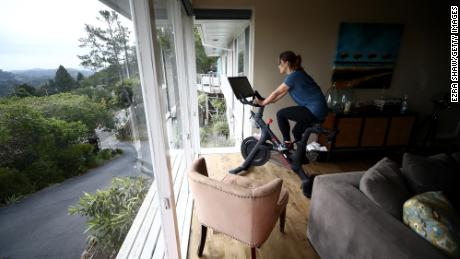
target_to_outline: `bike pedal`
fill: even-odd
[[[276,149],[278,150],[276,151],[283,152],[290,150],[288,148],[281,145],[279,145]]]

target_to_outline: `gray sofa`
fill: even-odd
[[[326,259],[345,258],[349,259],[354,258],[389,258],[393,259],[404,258],[448,258],[442,252],[420,237],[402,222],[384,211],[369,199],[359,189],[360,180],[364,172],[343,173],[317,176],[314,183],[310,211],[307,235],[311,243],[321,258]]]

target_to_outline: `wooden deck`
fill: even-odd
[[[140,258],[145,259],[149,258],[159,259],[165,257],[165,245],[161,225],[161,214],[159,208],[159,200],[157,196],[157,192],[156,183],[153,183],[131,227],[117,256],[117,259]],[[193,201],[190,194],[188,179],[186,175],[185,161],[182,152],[175,152],[171,159],[174,185],[174,191],[176,202],[176,208],[177,218],[181,243],[181,253],[183,258],[186,258],[187,248],[190,234],[191,217]]]
[[[274,229],[269,238],[261,248],[257,250],[257,258],[270,259],[274,259],[319,258],[306,237],[306,233],[308,220],[309,200],[303,196],[300,187],[300,181],[297,175],[290,171],[272,162],[269,162],[263,166],[253,168],[244,176],[254,179],[264,180],[268,181],[277,177],[284,179],[283,185],[287,188],[290,196],[287,208],[286,229],[286,234],[280,233],[278,224]],[[223,235],[209,230],[203,256],[202,258],[211,258],[215,259],[226,258],[250,258],[250,248],[237,241]],[[313,163],[304,167],[309,172],[316,174],[332,173],[350,171],[366,170],[376,162],[376,160],[370,160],[366,161],[347,161],[332,163]],[[210,177],[217,179],[223,178],[227,171],[239,165],[243,161],[240,154],[218,154],[213,155],[205,155],[206,160]],[[197,253],[197,249],[199,241],[199,224],[195,215],[193,215],[190,242],[189,247],[188,258],[193,259],[198,259]]]

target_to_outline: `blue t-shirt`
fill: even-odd
[[[320,88],[310,75],[305,72],[301,71],[295,71],[286,76],[284,82],[289,88],[289,93],[291,97],[298,105],[303,106],[309,109],[315,117],[319,120],[324,120],[327,114],[327,105],[323,94]]]

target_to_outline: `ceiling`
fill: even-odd
[[[131,20],[131,16],[129,0],[99,0],[99,1],[108,6],[120,14]]]
[[[229,51],[228,47],[232,40],[238,37],[250,23],[249,20],[195,20],[195,24],[201,37],[203,46],[205,47],[205,51],[208,56],[218,56],[222,55],[225,51]]]
[[[208,56],[221,56],[225,51],[229,51],[228,47],[232,40],[238,37],[251,22],[248,20],[214,20],[216,19],[206,20],[195,20],[195,25],[197,26],[205,51]],[[98,0],[105,4],[124,16],[129,19],[131,19],[129,0]],[[161,5],[162,1],[154,1],[157,7]],[[157,11],[155,15],[159,15]]]

